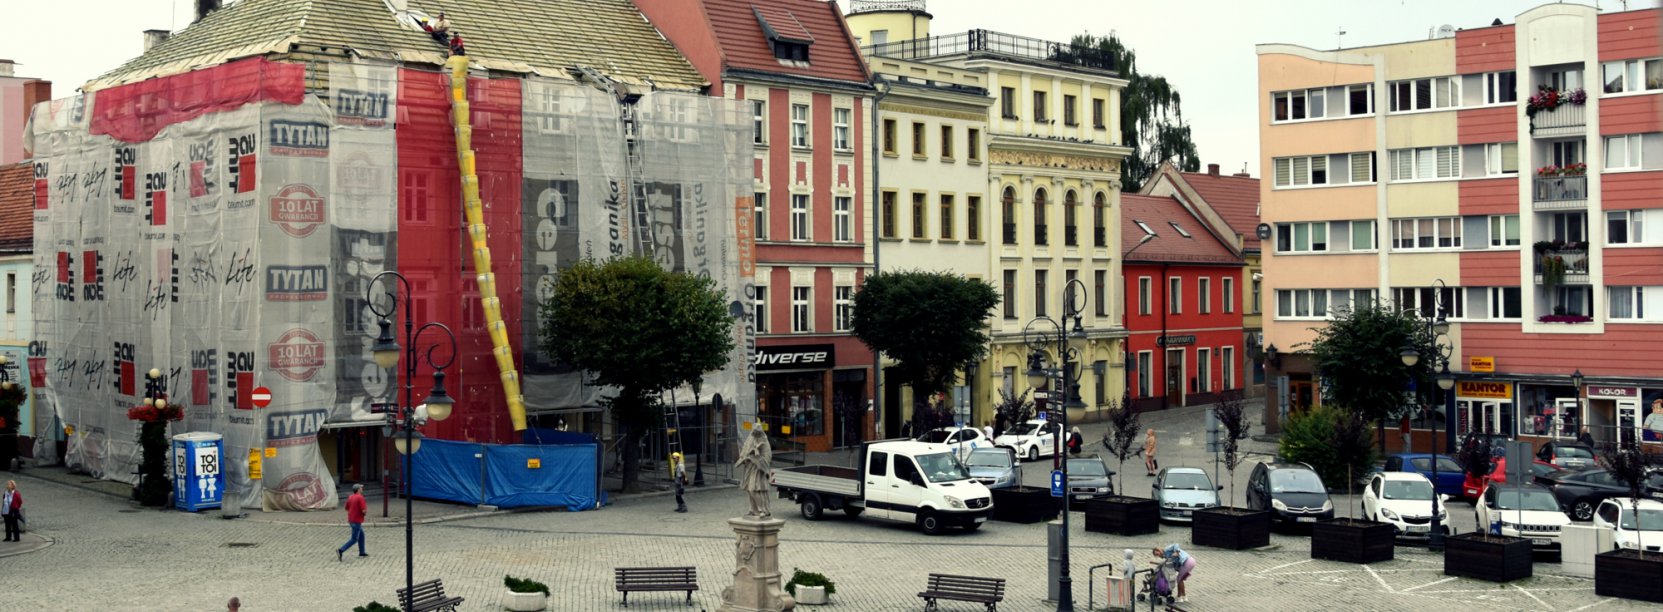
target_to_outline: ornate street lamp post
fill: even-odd
[[[1450,355],[1445,353],[1446,347],[1437,344],[1438,337],[1447,338],[1451,326],[1446,318],[1441,289],[1435,293],[1435,318],[1424,320],[1424,333],[1437,349],[1429,358],[1428,366],[1437,371],[1436,382],[1440,390],[1438,398],[1439,413],[1445,420],[1449,417],[1445,405],[1445,395],[1454,387],[1455,377],[1449,368]],[[1443,518],[1437,486],[1439,472],[1437,447],[1438,431],[1438,418],[1430,418],[1431,424],[1430,444],[1432,451],[1431,463],[1433,474],[1432,509],[1429,526],[1428,550],[1441,551],[1443,547],[1444,531]],[[1412,341],[1400,350],[1401,363],[1411,369],[1419,363],[1421,354]],[[1447,288],[1443,280],[1438,279],[1433,282],[1440,289]]]
[[[1071,520],[1069,507],[1071,491],[1068,486],[1068,465],[1062,440],[1069,435],[1068,410],[1086,408],[1080,399],[1078,382],[1081,371],[1077,366],[1088,343],[1088,337],[1080,322],[1086,307],[1086,288],[1082,281],[1075,279],[1064,285],[1061,323],[1046,316],[1035,317],[1024,329],[1024,339],[1030,349],[1028,379],[1031,386],[1037,390],[1048,388],[1055,379],[1058,392],[1062,393],[1061,410],[1056,410],[1060,427],[1054,452],[1063,477],[1064,488],[1062,501],[1063,527],[1060,537],[1060,558],[1059,595],[1056,609],[1060,612],[1074,612],[1070,574],[1069,533]],[[1053,347],[1053,342],[1060,361],[1059,368],[1046,368],[1046,349]]]

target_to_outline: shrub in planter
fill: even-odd
[[[1495,582],[1507,582],[1533,576],[1533,548],[1530,539],[1474,532],[1445,537],[1444,570],[1445,575],[1470,577]]]
[[[516,612],[533,612],[545,609],[550,591],[548,586],[535,580],[518,578],[505,574],[504,585],[510,590],[503,604],[509,610]]]
[[[1085,530],[1089,532],[1105,533],[1126,536],[1159,533],[1159,508],[1156,500],[1117,496],[1090,499],[1085,502]]]
[[[376,601],[373,601],[366,605],[353,608],[353,612],[400,612],[397,608],[382,604]]]
[[[1054,519],[1058,514],[1061,501],[1050,496],[1050,490],[1046,488],[1022,486],[992,490],[993,510],[992,519],[1000,521],[1022,523],[1036,523]]]
[[[1198,545],[1237,550],[1261,547],[1269,544],[1271,517],[1269,512],[1226,507],[1199,509],[1192,514],[1192,542]]]
[[[1389,524],[1351,519],[1336,519],[1313,524],[1311,538],[1311,558],[1363,564],[1394,560],[1395,544],[1395,529]]]
[[[835,593],[835,583],[822,574],[811,572],[807,572],[793,567],[793,576],[784,587],[798,603],[813,604],[823,604],[828,602],[828,596]],[[799,594],[799,587],[804,587]]]

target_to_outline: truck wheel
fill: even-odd
[[[823,508],[817,495],[805,495],[800,502],[800,510],[801,514],[806,520],[817,521],[821,519],[823,514]]]
[[[931,511],[924,511],[918,518],[918,526],[922,532],[928,535],[936,535],[940,534],[943,528],[941,518],[935,513]]]
[[[864,508],[852,506],[845,506],[843,509],[846,515],[851,518],[858,517],[862,512]]]
[[[1039,451],[1037,446],[1030,446],[1026,455],[1026,460],[1032,462],[1038,460],[1039,456]]]

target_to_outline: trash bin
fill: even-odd
[[[224,490],[224,475],[222,467],[222,436],[216,433],[194,432],[175,435],[172,441],[173,451],[175,508],[192,512],[221,507]]]

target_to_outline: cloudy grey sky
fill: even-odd
[[[1458,28],[1486,26],[1496,17],[1511,24],[1515,15],[1545,2],[1541,0],[1186,0],[929,0],[929,10],[936,16],[932,32],[938,35],[979,28],[1062,41],[1082,31],[1105,36],[1112,30],[1137,52],[1140,70],[1166,76],[1183,95],[1185,116],[1192,123],[1203,163],[1219,163],[1227,171],[1239,171],[1244,165],[1258,176],[1254,44],[1275,42],[1329,49],[1340,43],[1348,47],[1421,39],[1439,25],[1450,24]],[[0,44],[0,57],[19,61],[18,75],[52,79],[57,96],[71,94],[80,84],[142,52],[141,30],[182,28],[191,21],[192,0],[14,0],[24,8],[8,12],[14,21]],[[1628,0],[1628,8],[1655,7],[1660,0]],[[1604,10],[1621,10],[1621,0],[1597,0]],[[411,0],[411,5],[420,8],[423,0]],[[453,17],[465,24],[465,14]]]

